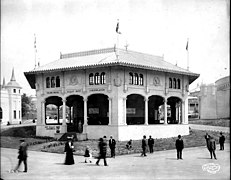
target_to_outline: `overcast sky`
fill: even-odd
[[[112,47],[117,42],[116,25],[119,18],[121,35],[119,41],[120,48],[124,48],[126,43],[129,45],[127,49],[150,54],[164,56],[165,60],[186,69],[187,67],[187,53],[186,48],[187,38],[189,38],[189,70],[201,75],[195,82],[190,85],[190,89],[195,88],[197,84],[202,82],[207,84],[213,83],[220,78],[229,75],[230,70],[229,53],[229,31],[230,7],[229,0],[61,0],[1,0],[1,85],[4,76],[7,84],[10,80],[12,68],[15,70],[16,81],[23,87],[23,92],[29,94],[34,94],[29,85],[23,73],[34,69],[35,64],[34,35],[36,35],[37,55],[37,62],[40,61],[40,66],[58,59],[61,52],[66,53]]]

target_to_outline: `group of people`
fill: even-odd
[[[16,167],[13,171],[16,172],[20,166],[23,161],[24,163],[24,172],[27,172],[27,149],[28,145],[25,141],[24,139],[20,139],[21,143],[19,147],[18,156],[19,161]],[[67,141],[65,144],[64,151],[66,155],[64,164],[69,165],[70,165],[74,164],[74,160],[73,153],[75,151],[73,141],[73,137],[67,137]],[[107,140],[105,135],[104,137],[99,139],[98,147],[99,149],[99,155],[95,165],[99,165],[100,160],[103,159],[104,161],[104,166],[108,166],[106,159],[107,151]],[[206,132],[205,138],[207,147],[210,153],[211,158],[217,159],[215,151],[216,149],[216,144],[215,140],[212,136],[207,133]],[[149,152],[152,153],[155,151],[153,150],[154,144],[154,140],[151,135],[147,141],[145,134],[142,140],[142,151],[141,156],[148,156],[146,155],[147,149],[147,145],[149,148]],[[176,140],[175,145],[177,152],[177,159],[183,159],[182,156],[182,151],[184,148],[184,142],[181,137],[181,135],[178,135],[178,139]],[[111,136],[110,135],[109,143],[109,147],[111,151],[111,157],[115,159],[115,153],[116,143],[115,139]],[[92,163],[92,154],[90,148],[87,146],[85,150],[85,154],[84,155],[85,159],[85,163],[89,162]],[[219,142],[220,146],[220,150],[224,150],[224,148],[225,136],[220,132]],[[132,147],[132,140],[129,140],[126,145],[126,147],[129,151]]]

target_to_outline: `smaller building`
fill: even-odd
[[[16,81],[14,73],[14,68],[12,71],[11,81],[6,84],[5,83],[5,78],[3,79],[3,83],[0,88],[0,93],[1,91],[0,98],[0,120],[1,124],[17,124],[21,123],[22,118],[21,111],[21,87]]]

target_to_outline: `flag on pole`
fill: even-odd
[[[34,47],[36,52],[37,52],[36,45],[36,35],[34,33],[34,39],[35,37],[34,42]]]
[[[121,34],[121,32],[119,32],[119,20],[117,23],[116,29],[116,33]]]
[[[188,52],[188,41],[187,39],[186,49]]]

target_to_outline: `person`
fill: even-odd
[[[115,139],[111,136],[110,135],[109,145],[111,152],[111,157],[114,157],[115,159],[115,149],[116,143]]]
[[[104,159],[104,166],[108,166],[107,163],[106,158],[107,148],[107,144],[105,138],[103,138],[105,139],[101,138],[100,137],[98,146],[99,148],[99,154],[98,159],[96,163],[96,165],[100,166],[99,165],[99,163],[100,159]]]
[[[131,139],[127,142],[126,147],[128,151],[129,154],[131,147],[132,149],[132,139]]]
[[[208,147],[208,143],[210,136],[210,134],[209,136],[207,132],[205,136],[206,143],[207,149]]]
[[[28,144],[24,141],[26,140],[22,139],[20,141],[21,143],[19,147],[18,156],[18,160],[19,158],[18,164],[15,169],[14,172],[18,171],[18,169],[23,161],[24,165],[24,171],[22,172],[27,172],[27,156],[28,158],[27,152]]]
[[[216,148],[216,144],[214,139],[211,135],[208,141],[208,149],[210,153],[210,154],[212,160],[212,156],[214,156],[215,160],[216,158],[217,160],[215,152]]]
[[[148,144],[150,153],[153,153],[154,140],[151,136],[150,134],[148,141]]]
[[[86,146],[84,157],[85,157],[85,162],[86,164],[89,160],[90,163],[92,163],[91,158],[92,160],[92,154],[88,146]]]
[[[64,151],[66,154],[65,163],[63,164],[70,165],[74,164],[74,159],[73,154],[74,148],[73,141],[73,137],[67,137],[67,143],[66,141]]]
[[[180,159],[182,159],[183,161],[182,155],[182,151],[184,147],[184,143],[182,139],[181,140],[181,135],[178,135],[178,139],[176,141],[175,146],[177,150],[177,160]]]
[[[220,136],[219,140],[220,146],[220,150],[224,150],[224,148],[225,136],[221,133],[223,132],[220,132]]]
[[[146,153],[147,142],[146,141],[146,137],[144,134],[142,141],[142,151],[141,156],[147,156]]]

